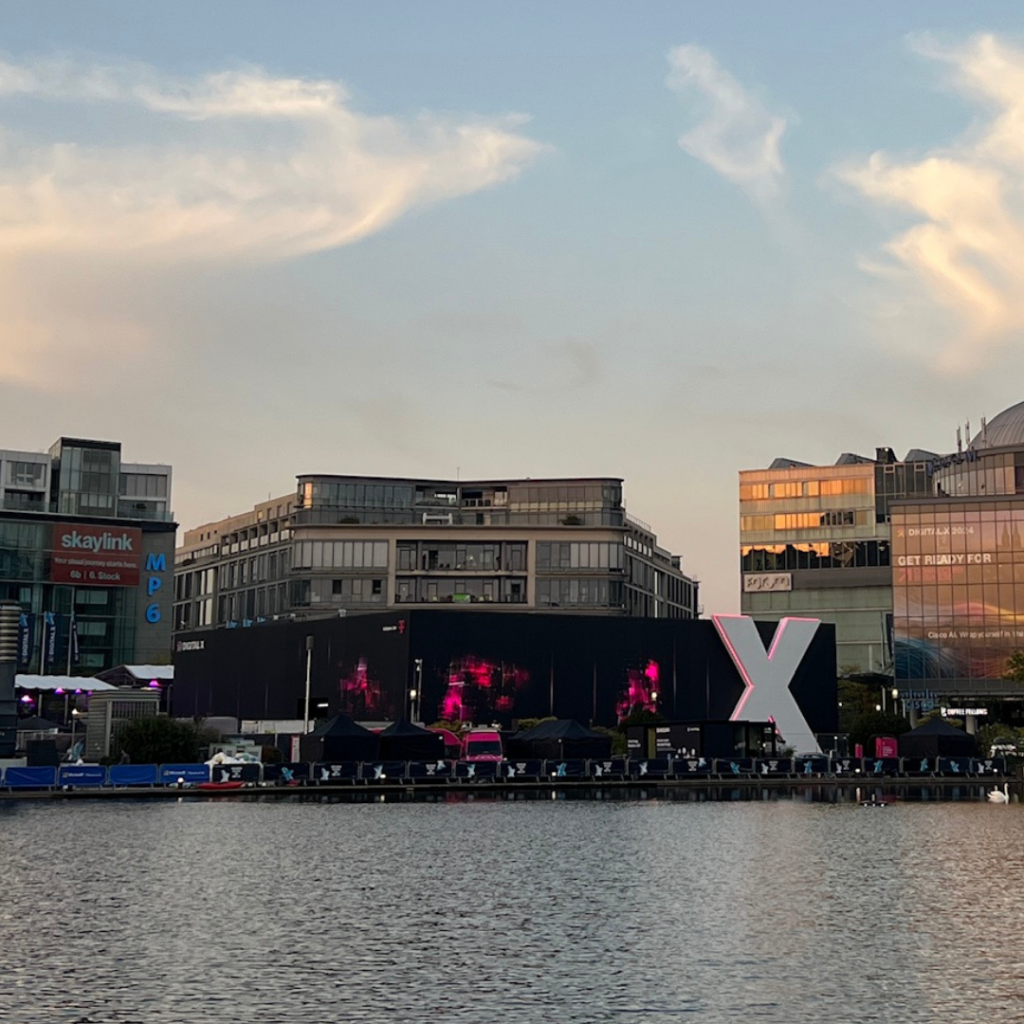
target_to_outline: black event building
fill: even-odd
[[[305,693],[307,638],[311,637],[310,677],[311,707],[326,704],[332,714],[344,711],[360,721],[391,721],[406,716],[427,722],[443,719],[512,725],[513,720],[551,715],[610,727],[637,706],[655,710],[674,720],[729,719],[746,687],[712,621],[471,612],[420,610],[298,622],[284,621],[246,628],[196,631],[176,638],[173,708],[176,716],[229,716],[244,720],[301,719]],[[789,687],[812,732],[825,734],[837,730],[835,627],[821,623]],[[768,648],[777,623],[756,623],[762,641]]]

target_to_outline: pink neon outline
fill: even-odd
[[[738,720],[747,701],[755,686],[746,667],[724,630],[718,624],[720,619],[729,618],[741,619],[750,617],[737,614],[713,614],[711,617],[720,638],[727,648],[734,663],[740,673],[745,685],[745,691],[737,703],[729,720],[734,721]],[[767,651],[767,661],[771,661],[787,624],[792,621],[815,622],[821,621],[806,617],[785,617],[779,621],[771,643]]]

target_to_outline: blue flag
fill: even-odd
[[[20,667],[27,667],[31,660],[33,648],[34,620],[36,616],[22,612],[19,618],[18,653],[18,662]]]
[[[57,627],[55,615],[51,612],[45,612],[44,616],[43,653],[41,669],[41,674],[45,675],[47,667],[54,665],[56,658]]]
[[[69,650],[69,665],[77,665],[79,662],[79,649],[77,625],[77,621],[72,610],[70,625]]]

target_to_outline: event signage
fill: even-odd
[[[77,524],[54,524],[50,558],[50,582],[92,587],[103,586],[135,586],[139,584],[142,533],[140,529]]]
[[[166,558],[164,554],[149,553],[146,560],[146,592],[148,598],[152,598],[163,586],[162,576],[166,571]],[[155,624],[161,621],[162,615],[159,603],[151,600],[146,609],[146,621],[150,624]]]
[[[804,618],[782,618],[776,629],[770,647],[766,650],[753,620],[747,615],[712,615],[712,622],[746,686],[730,716],[731,720],[775,721],[785,741],[801,752],[817,752],[819,748],[814,734],[789,687],[820,625],[820,620]]]

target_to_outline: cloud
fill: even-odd
[[[787,125],[786,119],[769,113],[758,99],[748,91],[705,50],[696,46],[684,45],[673,48],[667,55],[671,69],[666,80],[667,86],[688,101],[695,96],[704,98],[707,106],[705,120],[679,139],[680,146],[692,156],[706,163],[728,180],[742,187],[759,200],[767,200],[777,194],[784,169],[779,150],[779,143]]]
[[[902,161],[876,152],[866,162],[837,168],[838,177],[877,205],[910,211],[918,222],[886,244],[889,261],[862,260],[862,268],[889,283],[888,308],[913,309],[922,299],[956,316],[956,326],[931,334],[931,348],[941,345],[940,367],[952,373],[978,363],[978,357],[1024,335],[1024,54],[991,35],[981,35],[958,47],[943,47],[927,36],[913,41],[916,52],[950,66],[954,87],[986,108],[987,116],[947,148],[936,148],[916,160]]]
[[[50,260],[158,267],[277,261],[350,244],[388,227],[409,211],[510,181],[533,163],[545,147],[521,133],[524,117],[456,118],[427,113],[407,119],[361,114],[340,82],[275,77],[256,67],[176,80],[143,65],[83,65],[61,60],[18,64],[0,61],[0,336],[24,340],[0,347],[0,377],[31,377],[36,354],[62,348],[63,325],[47,319],[39,301],[16,299],[32,288],[31,270],[45,278]],[[59,138],[38,139],[54,104],[101,111],[114,141],[76,142],[67,128]],[[4,99],[38,107],[31,137],[4,124]],[[114,335],[128,345],[137,326],[122,323]]]

